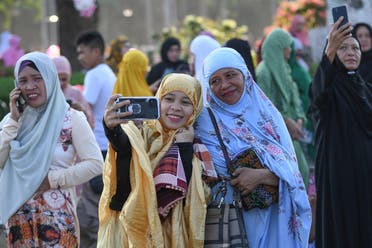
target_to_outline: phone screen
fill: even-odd
[[[342,15],[344,18],[340,24],[339,27],[348,23],[349,22],[348,18],[347,9],[346,5],[342,5],[337,7],[332,8],[332,13],[334,24]]]

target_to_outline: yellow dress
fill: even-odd
[[[194,153],[192,162],[193,166],[191,179],[188,188],[185,204],[180,201],[171,211],[162,223],[158,212],[155,185],[153,177],[153,171],[155,167],[172,145],[177,130],[164,130],[160,122],[156,120],[145,123],[143,127],[139,130],[132,121],[122,126],[129,139],[132,149],[132,158],[130,166],[130,174],[131,192],[120,212],[109,209],[109,203],[116,190],[116,153],[113,148],[109,147],[103,174],[104,188],[99,205],[99,218],[100,222],[97,248],[118,247],[157,247],[162,248],[203,247],[207,200],[210,195],[210,188],[202,181],[202,163]],[[197,108],[188,124],[193,123],[201,108],[202,98],[190,96]],[[180,86],[185,91],[190,91],[190,82],[178,79]],[[158,92],[163,93],[166,86],[162,85]],[[175,90],[173,82],[168,91]],[[201,94],[200,85],[197,86],[198,94]],[[160,99],[163,95],[158,95]]]

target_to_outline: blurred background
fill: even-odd
[[[74,43],[76,35],[83,30],[90,29],[96,29],[102,33],[107,43],[121,35],[125,35],[132,44],[150,54],[158,52],[158,47],[162,39],[171,31],[186,25],[190,29],[206,28],[207,23],[206,18],[216,22],[220,21],[219,26],[225,25],[225,29],[214,30],[218,24],[213,26],[211,31],[217,38],[225,32],[241,27],[237,34],[249,40],[251,44],[263,37],[266,28],[275,25],[284,27],[289,24],[291,15],[297,12],[304,14],[308,21],[309,28],[316,28],[327,24],[327,10],[334,5],[348,4],[351,15],[355,12],[355,17],[350,18],[353,22],[372,18],[366,13],[371,13],[371,1],[367,0],[240,0],[1,0],[0,5],[0,32],[8,31],[21,37],[21,46],[25,51],[36,50],[45,50],[52,45],[59,45],[61,53],[70,58],[74,70],[78,70],[80,66],[76,60]],[[230,22],[223,23],[223,20],[230,20]],[[194,37],[187,37],[188,41]]]
[[[274,27],[281,27],[288,29],[293,15],[300,14],[305,17],[309,36],[313,64],[311,68],[315,67],[320,58],[326,35],[332,22],[330,12],[331,7],[343,4],[348,5],[349,19],[352,23],[362,21],[372,24],[372,0],[367,0],[0,0],[0,88],[0,106],[6,105],[8,92],[12,86],[12,80],[13,66],[4,66],[1,60],[1,54],[4,49],[9,46],[10,37],[16,37],[17,43],[17,49],[21,52],[26,52],[34,50],[45,51],[52,56],[56,54],[62,54],[70,60],[74,72],[72,83],[82,83],[83,77],[76,53],[75,40],[80,31],[91,29],[97,30],[103,33],[108,49],[111,41],[119,37],[123,37],[129,42],[131,47],[139,48],[147,54],[151,64],[159,61],[159,46],[164,39],[170,36],[174,36],[180,39],[182,44],[183,58],[187,60],[189,42],[202,31],[208,32],[212,35],[222,44],[229,39],[235,37],[248,40],[254,50],[261,39]]]

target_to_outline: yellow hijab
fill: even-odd
[[[148,59],[144,53],[140,51],[135,49],[130,49],[123,57],[123,59],[118,66],[119,70],[116,83],[114,87],[113,94],[121,94],[124,96],[153,96],[153,94],[145,80],[148,64]]]
[[[104,187],[99,206],[99,215],[100,223],[97,247],[199,247],[203,247],[205,220],[207,202],[210,192],[209,188],[205,185],[202,179],[202,168],[201,161],[194,155],[192,160],[193,166],[192,176],[190,181],[185,205],[179,204],[173,208],[165,221],[161,222],[158,212],[155,186],[153,178],[153,170],[174,142],[174,136],[177,131],[164,128],[159,120],[153,120],[145,123],[140,130],[131,122],[122,126],[130,141],[132,148],[132,159],[130,167],[130,181],[132,190],[120,213],[109,209],[110,200],[116,191],[116,154],[110,145],[103,175],[104,181]],[[160,100],[167,94],[173,91],[180,91],[186,94],[193,104],[194,111],[187,124],[192,125],[202,109],[201,87],[198,81],[189,75],[172,73],[163,78],[157,94]]]

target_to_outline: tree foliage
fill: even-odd
[[[232,38],[246,38],[243,36],[247,35],[248,29],[246,25],[239,26],[236,21],[232,19],[214,20],[205,17],[192,15],[187,15],[182,22],[178,27],[175,26],[163,28],[162,33],[158,34],[153,37],[157,42],[162,41],[169,37],[175,37],[179,39],[183,47],[188,47],[190,42],[194,38],[202,32],[208,33],[211,35],[221,44]]]
[[[11,27],[13,16],[16,15],[18,9],[21,8],[28,9],[32,9],[36,11],[35,19],[39,20],[41,16],[41,0],[1,0],[0,3],[0,14],[3,18],[2,28],[7,29]]]

